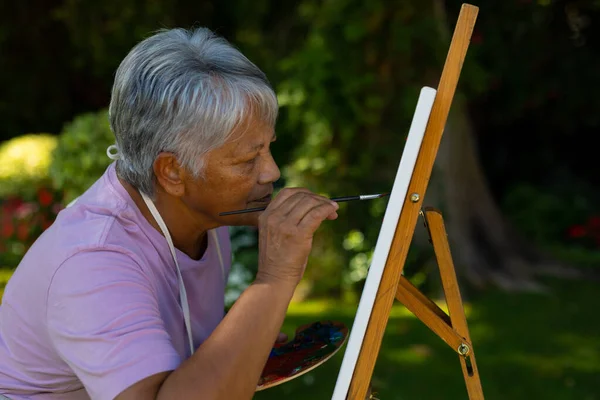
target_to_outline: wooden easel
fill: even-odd
[[[430,208],[422,208],[421,203],[426,191],[465,57],[478,13],[478,7],[463,3],[452,39],[414,171],[399,219],[369,321],[347,396],[347,400],[361,400],[366,398],[373,371],[394,299],[401,302],[459,355],[468,394],[470,400],[484,400],[483,394],[469,332],[442,216],[440,212]],[[449,316],[401,275],[419,214],[423,216],[439,266],[449,312]]]

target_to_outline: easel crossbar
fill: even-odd
[[[456,274],[452,260],[446,232],[441,213],[433,208],[427,208],[421,214],[433,245],[440,272],[444,294],[449,313],[444,312],[437,304],[425,295],[404,276],[401,276],[397,287],[396,298],[400,302],[454,351],[459,354],[467,391],[470,400],[480,400],[484,399],[472,343],[471,342],[466,318],[460,293]]]
[[[424,295],[406,278],[402,275],[395,298],[400,302],[430,329],[456,352],[464,345],[471,347],[469,342],[452,328],[450,319],[446,313],[442,310],[432,301]]]

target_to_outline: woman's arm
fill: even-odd
[[[133,385],[117,396],[117,400],[142,399],[206,399],[210,400],[225,399],[251,399],[270,351],[278,335],[295,288],[302,277],[311,247],[313,234],[324,220],[336,218],[337,205],[322,197],[301,189],[284,189],[261,216],[259,226],[259,269],[256,281],[243,293],[216,329],[191,357],[180,365],[175,371],[153,375]]]
[[[119,395],[116,400],[146,399],[249,399],[255,391],[263,367],[283,322],[293,289],[268,283],[254,282],[240,297],[210,337],[198,348],[196,352],[175,371],[153,375],[133,385]]]

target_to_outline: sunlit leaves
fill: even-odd
[[[65,202],[69,202],[81,194],[101,176],[111,161],[106,154],[106,148],[114,142],[114,136],[109,126],[107,110],[102,110],[96,113],[89,113],[78,116],[72,121],[66,124],[58,140],[58,145],[54,151],[50,168],[50,173],[55,189],[65,191]]]
[[[51,162],[51,156],[53,151],[57,145],[57,138],[49,134],[27,134],[3,143],[0,146],[0,197],[4,198],[13,195],[20,195],[22,196],[31,191],[35,191],[40,185],[49,183],[48,169]]]
[[[333,1],[303,1],[297,8],[298,18],[306,29],[305,39],[279,63],[281,80],[276,85],[284,117],[280,121],[280,135],[291,135],[302,138],[283,171],[287,183],[294,186],[304,186],[317,192],[336,196],[386,191],[391,187],[419,90],[426,83],[423,77],[428,67],[435,72],[437,55],[422,56],[436,51],[436,27],[431,21],[427,4],[416,2],[374,0],[367,2],[359,0],[337,0]],[[323,225],[315,240],[331,244],[313,249],[312,262],[332,272],[331,284],[334,289],[340,282],[333,270],[343,274],[346,284],[364,279],[368,266],[368,254],[374,244],[381,222],[379,218],[385,209],[385,200],[378,200],[379,205],[359,204],[343,204],[338,212],[340,218],[335,223]],[[315,269],[307,269],[309,279],[316,279]],[[360,247],[352,241],[357,239],[356,232],[363,236]],[[337,263],[328,265],[327,260]]]

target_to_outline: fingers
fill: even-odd
[[[287,201],[281,205],[279,209],[284,217],[290,216],[291,217],[293,213],[299,210],[308,209],[302,205],[307,205],[312,199],[316,199],[321,201],[330,202],[330,200],[322,196],[320,196],[310,192],[299,192],[289,197]],[[296,223],[301,219],[300,215]],[[302,216],[305,214],[300,211]]]
[[[286,201],[278,207],[276,212],[282,217],[286,217],[304,201],[306,201],[307,196],[310,196],[310,193],[300,192],[292,195],[292,196],[288,197]]]
[[[281,331],[278,335],[277,340],[276,338],[276,343],[283,343],[287,341],[288,339],[288,335],[282,332]]]
[[[338,218],[338,216],[337,211],[334,212],[326,217],[326,219],[330,220],[334,220]],[[339,209],[339,205],[338,204],[336,210],[337,210],[338,207]]]
[[[310,232],[315,232],[322,222],[336,212],[339,206],[335,203],[327,202],[322,202],[308,211],[299,222],[298,227],[302,230],[306,230]],[[335,213],[335,217],[332,217],[328,219],[334,219],[338,216]]]
[[[299,193],[312,193],[308,189],[302,188],[283,188],[272,201],[269,205],[268,209],[273,210],[277,208],[287,201],[291,197]]]
[[[301,221],[309,214],[313,212],[313,210],[321,206],[328,206],[330,211],[327,215],[323,216],[323,219],[329,215],[337,210],[337,204],[331,201],[320,196],[314,195],[303,195],[301,201],[292,209],[290,211],[286,218],[289,222],[293,225],[299,226]]]
[[[260,234],[259,243],[259,270],[257,275],[265,279],[272,279],[274,282],[297,285],[303,274],[312,245],[313,234],[324,219],[337,219],[338,204],[302,188],[283,189],[259,218],[259,230]]]
[[[282,190],[260,217],[260,226],[270,226],[270,229],[276,231],[281,229],[288,234],[301,234],[307,238],[311,237],[324,219],[335,220],[338,216],[336,212],[339,207],[338,204],[322,196],[315,194],[304,188],[287,188]]]
[[[310,193],[307,189],[301,188],[283,188],[271,202],[263,213],[259,217],[259,225],[268,225],[279,224],[284,220],[287,213],[282,212],[281,208],[285,206],[287,211],[286,203],[290,202],[295,205],[298,201],[296,196],[301,193]]]

